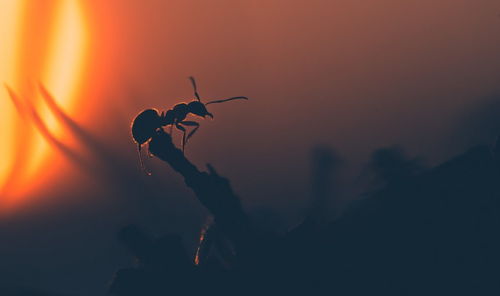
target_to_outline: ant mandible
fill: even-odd
[[[182,145],[182,151],[184,152],[185,145],[198,129],[200,125],[198,122],[185,120],[189,113],[204,118],[208,116],[213,118],[213,115],[206,109],[206,105],[225,102],[240,99],[248,100],[248,98],[243,96],[233,97],[226,99],[216,100],[205,103],[201,102],[200,96],[197,90],[197,86],[194,77],[189,77],[194,91],[195,99],[188,103],[180,103],[175,105],[172,109],[160,113],[155,109],[146,109],[136,116],[132,124],[132,135],[134,140],[138,145],[139,154],[143,144],[147,143],[155,134],[158,130],[170,125],[170,134],[172,134],[172,130],[174,126],[179,130],[183,132]],[[186,127],[190,126],[194,127],[186,136]]]

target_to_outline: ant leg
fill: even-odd
[[[173,124],[171,124],[170,127],[170,131],[169,131],[171,136],[173,136],[172,132],[173,134]]]
[[[141,144],[138,144],[138,148],[137,150],[139,158],[141,168],[146,175],[150,176],[152,175],[146,167],[142,158],[141,149]],[[148,152],[149,154],[149,151]]]
[[[182,151],[184,154],[184,149],[186,141],[186,129],[178,123],[176,123],[176,128],[182,131],[183,132],[182,147]]]
[[[190,131],[188,135],[187,134],[186,142],[191,138],[198,129],[200,126],[201,125],[197,122],[191,121],[182,121],[180,123],[186,126],[194,126],[194,128]]]

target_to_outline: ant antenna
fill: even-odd
[[[189,78],[193,87],[194,91],[194,94],[197,100],[201,102],[200,97],[197,91],[197,87],[196,82],[193,76],[190,76]]]
[[[206,103],[205,105],[207,105],[215,103],[221,103],[233,100],[241,99],[248,100],[248,98],[247,97],[239,96],[238,97],[234,97],[226,99],[211,101]]]
[[[148,171],[144,163],[141,152],[141,144],[138,144],[137,149],[139,159],[141,168],[143,171],[147,176],[151,176],[152,175],[150,171]]]

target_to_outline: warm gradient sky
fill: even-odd
[[[155,176],[148,178],[140,174],[135,148],[129,134],[130,120],[144,108],[153,107],[163,110],[193,95],[187,77],[192,75],[197,78],[201,95],[208,99],[244,95],[252,100],[209,106],[216,120],[204,122],[187,147],[187,153],[200,167],[208,161],[229,178],[247,207],[269,206],[286,216],[293,217],[307,201],[309,181],[309,150],[317,144],[331,144],[346,160],[346,170],[352,175],[368,158],[374,148],[396,144],[401,145],[411,155],[423,156],[430,163],[439,162],[475,143],[491,143],[499,130],[500,92],[500,2],[496,0],[293,0],[168,0],[108,0],[104,1],[81,1],[88,27],[88,56],[78,107],[72,113],[73,118],[120,158],[103,164],[102,153],[89,159],[111,169],[101,174],[88,173],[64,158],[51,155],[56,171],[39,175],[45,182],[1,226],[1,231],[16,244],[11,247],[2,246],[0,252],[14,254],[8,266],[16,266],[22,259],[27,267],[45,266],[54,271],[41,274],[26,270],[10,275],[15,280],[41,286],[53,287],[60,277],[57,273],[69,260],[76,268],[64,274],[66,281],[61,291],[72,291],[71,286],[82,286],[79,272],[105,266],[87,291],[100,291],[106,280],[105,275],[125,260],[111,237],[119,226],[129,222],[142,223],[157,231],[196,229],[202,219],[202,210],[171,169],[155,160],[147,160]],[[135,181],[149,186],[155,201],[112,195],[108,188]],[[84,256],[76,256],[71,252],[81,252],[79,239],[89,241],[108,238],[105,247],[89,244]],[[43,238],[46,233],[51,233],[49,241],[36,252],[29,245]],[[115,172],[117,167],[126,168],[127,174]]]
[[[122,126],[140,110],[147,107],[167,108],[192,94],[186,77],[190,75],[197,77],[202,95],[207,97],[248,96],[253,99],[248,102],[235,102],[210,108],[216,116],[215,122],[203,123],[199,132],[190,144],[188,152],[201,163],[211,161],[235,180],[235,186],[254,202],[267,202],[288,191],[306,193],[307,185],[303,170],[307,165],[308,150],[315,144],[326,143],[334,146],[354,165],[365,161],[373,149],[385,145],[400,144],[411,154],[424,156],[431,162],[439,161],[464,149],[473,133],[455,135],[465,116],[500,91],[500,2],[491,0],[357,1],[188,1],[125,1],[110,1],[94,6],[90,11],[98,28],[94,50],[102,57],[95,60],[95,68],[107,66],[102,90],[104,102],[103,114],[113,113],[119,120],[100,124],[108,127],[105,132],[130,151],[132,161],[133,149]],[[270,185],[269,176],[278,176]],[[493,141],[484,136],[481,141]],[[102,123],[108,118],[100,117]]]

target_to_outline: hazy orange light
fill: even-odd
[[[43,3],[48,9],[48,22],[34,21],[28,25],[33,8],[28,12],[28,6],[34,3],[29,0],[18,1],[0,0],[0,66],[0,81],[12,86],[24,98],[30,101],[36,109],[41,119],[53,135],[60,138],[64,137],[61,127],[41,99],[36,84],[38,80],[51,92],[59,105],[70,114],[76,107],[79,87],[82,82],[88,37],[82,9],[79,1],[57,0]],[[17,113],[5,90],[0,90],[0,106],[1,110],[0,123],[2,127],[0,136],[6,145],[1,145],[0,155],[9,162],[0,164],[0,210],[19,204],[34,187],[35,183],[43,181],[42,168],[45,172],[52,167],[46,163],[53,155],[49,145],[33,126],[26,127],[29,123],[21,122]],[[44,23],[48,28],[40,29],[36,27]],[[34,45],[39,48],[26,48]],[[48,33],[40,34],[40,31]]]
[[[86,35],[83,18],[77,1],[60,1],[57,8],[56,21],[53,25],[53,37],[49,42],[50,46],[48,52],[50,56],[46,60],[45,66],[41,77],[41,81],[54,97],[59,105],[63,107],[65,110],[70,111],[74,109],[76,94],[83,64],[83,58],[85,53]],[[49,149],[48,145],[43,139],[39,139],[36,144],[33,152],[35,153],[28,169],[28,173],[32,173],[39,168]],[[40,113],[42,118],[50,131],[56,136],[61,135],[61,131],[60,126],[53,115],[44,104],[40,100],[36,106]]]
[[[16,55],[16,46],[19,35],[22,5],[22,1],[0,0],[0,69],[0,82],[13,83],[17,72],[15,67]],[[12,128],[15,124],[16,116],[14,107],[10,101],[5,91],[0,91],[0,138],[2,142],[0,146],[0,154],[2,157],[0,164],[0,197],[5,183],[9,177],[9,173],[13,165],[13,157],[15,148],[13,144],[15,137],[15,130]]]

